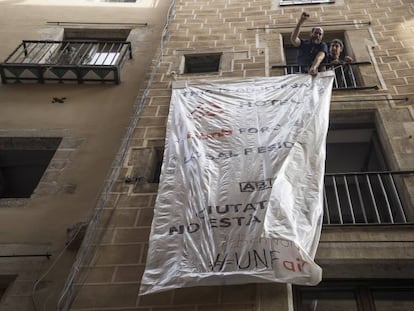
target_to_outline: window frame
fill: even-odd
[[[381,84],[380,80],[377,75],[373,78],[370,78],[375,71],[370,56],[366,54],[366,51],[358,46],[360,42],[353,41],[358,37],[365,40],[369,33],[360,34],[356,33],[361,29],[354,30],[342,29],[332,29],[331,26],[317,25],[323,27],[327,27],[324,36],[323,41],[328,43],[335,38],[341,39],[344,44],[344,49],[342,53],[342,58],[345,55],[351,55],[355,60],[349,64],[352,75],[352,82],[350,86],[346,83],[343,85],[337,84],[332,90],[339,91],[346,91],[372,89],[378,89]],[[300,72],[308,72],[298,65],[292,60],[296,58],[296,49],[290,42],[290,36],[291,32],[280,33],[282,49],[282,58],[280,59],[280,63],[285,65],[272,65],[272,68],[278,71],[277,75],[281,75]],[[311,26],[308,26],[303,29],[301,37],[306,38],[307,36],[306,32],[311,32]],[[336,78],[334,83],[337,83]]]
[[[125,185],[133,185],[132,193],[143,193],[156,192],[159,184],[164,153],[164,146],[154,146],[152,147],[137,147],[132,149],[130,155],[128,162],[131,167],[130,174],[124,180]]]
[[[355,300],[358,311],[376,311],[375,307],[374,292],[380,290],[395,290],[400,291],[408,289],[414,293],[414,279],[365,279],[367,280],[359,279],[353,279],[349,280],[339,279],[333,279],[329,280],[325,280],[316,286],[312,287],[306,286],[301,286],[293,285],[293,293],[294,311],[307,311],[303,307],[302,303],[303,299],[303,293],[319,293],[348,291],[354,293]]]
[[[389,171],[393,166],[393,160],[392,155],[386,147],[388,138],[384,137],[382,125],[376,110],[368,110],[362,111],[337,112],[330,115],[330,126],[327,137],[327,145],[331,143],[336,144],[344,143],[344,148],[326,150],[326,164],[327,172],[325,173],[324,186],[327,191],[324,200],[324,226],[365,225],[399,225],[405,223],[412,223],[413,216],[412,211],[412,202],[410,198],[405,179],[409,176],[410,171]],[[345,183],[349,187],[367,184],[369,179],[373,192],[369,192],[369,198],[377,200],[374,205],[379,204],[377,221],[369,217],[368,210],[375,211],[376,207],[360,205],[361,199],[351,188],[347,189]],[[365,144],[368,148],[364,147],[357,152],[358,156],[363,154],[362,161],[345,152],[347,143]],[[349,215],[353,220],[352,212],[361,212],[361,209],[367,212],[367,218],[361,219],[361,214],[355,214],[355,222],[349,220]],[[335,192],[329,192],[331,184],[337,194],[342,193],[342,197],[337,198]],[[384,206],[380,204],[385,202],[381,194],[386,194],[385,198],[390,199]],[[331,157],[337,155],[345,158],[344,164],[340,158]],[[334,165],[339,162],[343,164],[337,169]],[[388,213],[388,207],[392,212],[392,218]],[[346,217],[341,220],[339,213]],[[351,194],[350,199],[343,194]],[[334,178],[338,183],[335,189]],[[349,212],[353,210],[350,215],[341,212]],[[336,170],[328,169],[333,166]],[[331,144],[331,148],[338,148]],[[349,136],[346,131],[352,132]],[[393,185],[396,191],[392,191]],[[335,216],[339,216],[339,221]]]
[[[60,180],[61,174],[65,172],[69,164],[73,161],[73,157],[84,141],[84,139],[70,135],[68,131],[64,129],[57,129],[49,130],[45,129],[41,130],[30,130],[20,129],[16,130],[10,129],[8,130],[0,130],[0,138],[20,137],[31,138],[60,138],[61,141],[56,151],[38,184],[30,198],[0,198],[0,208],[23,208],[27,207],[33,198],[38,198],[50,195],[63,193],[70,194],[74,193],[73,184],[63,182]]]
[[[183,74],[216,74],[220,72],[222,59],[223,57],[223,53],[221,52],[216,52],[214,53],[190,53],[184,54],[184,63]],[[213,58],[217,57],[218,59],[219,60],[215,59],[211,61],[211,65],[212,63],[216,69],[217,70],[209,70],[193,71],[193,70],[189,63],[190,62],[195,59],[200,58],[209,58],[209,57]]]
[[[1,182],[4,183],[4,193],[0,193],[0,199],[23,199],[30,198],[35,192],[41,180],[45,174],[62,142],[63,137],[0,137],[0,150],[3,150],[0,160],[0,166]],[[30,178],[23,178],[22,171],[26,171],[29,167],[31,170]],[[16,182],[23,179],[27,182]]]
[[[10,287],[17,277],[17,275],[0,275],[0,304],[4,298],[7,294],[7,292]]]
[[[92,65],[97,66],[114,65],[118,65],[118,60],[121,55],[122,47],[122,43],[128,42],[128,38],[131,32],[131,29],[118,29],[114,28],[110,29],[82,28],[64,28],[63,41],[76,41],[80,46],[78,49],[82,47],[82,41],[89,42],[94,41],[98,44],[81,53],[84,59],[82,61],[82,65]],[[111,61],[112,62],[108,63],[108,56]],[[116,54],[110,56],[108,54]],[[107,44],[109,44],[109,50],[107,45]]]

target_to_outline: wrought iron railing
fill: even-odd
[[[406,184],[408,178],[414,178],[414,171],[389,171],[385,172],[342,173],[338,174],[326,174],[324,182],[324,225],[367,224],[403,224],[412,222],[406,208],[413,205],[410,201]]]
[[[61,82],[68,81],[75,81],[81,83],[90,81],[111,82],[119,83],[119,69],[128,58],[132,58],[131,43],[123,41],[87,41],[83,40],[53,41],[24,40],[7,58],[1,65],[1,75],[3,83],[35,81],[42,83],[49,80]]]
[[[351,62],[353,63],[335,64],[322,64],[319,69],[321,71],[333,70],[335,73],[333,88],[335,90],[347,90],[364,89],[368,89],[377,88],[377,86],[365,86],[361,83],[361,79],[357,75],[359,65],[364,65],[371,64],[368,62]],[[276,65],[272,66],[272,69],[282,69],[284,75],[291,74],[304,73],[308,73],[309,69],[309,66],[300,65],[296,64],[290,64],[288,65]]]

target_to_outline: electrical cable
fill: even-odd
[[[69,275],[57,305],[57,310],[66,310],[70,305],[70,298],[66,297],[71,289],[74,281],[80,270],[80,267],[84,261],[90,249],[92,243],[88,243],[88,240],[93,240],[92,232],[99,221],[106,202],[113,185],[116,181],[120,168],[126,157],[127,152],[127,148],[131,139],[134,130],[138,122],[145,104],[151,86],[162,57],[164,49],[164,44],[168,37],[169,28],[171,21],[171,17],[175,8],[176,0],[172,0],[169,8],[167,14],[166,22],[163,29],[160,42],[160,50],[152,70],[145,89],[138,103],[137,108],[129,126],[119,152],[114,162],[113,168],[108,179],[108,184],[101,196],[96,210],[88,224],[87,232],[76,260]],[[67,299],[65,304],[64,301],[65,297]]]
[[[346,22],[341,23],[337,23],[333,22],[329,23],[330,22],[324,23],[315,23],[308,27],[325,26],[343,26],[362,25],[371,25],[371,21],[367,21],[369,22],[350,22],[344,23]],[[296,24],[291,24],[293,25],[276,26],[262,27],[251,28],[247,28],[247,30],[259,30],[278,29],[282,29],[287,28],[292,29],[294,28]]]
[[[125,26],[132,26],[134,27],[141,26],[145,27],[148,26],[148,23],[134,23],[114,22],[69,22],[51,21],[47,21],[46,23],[60,26],[61,25],[74,25],[79,26],[86,25],[90,26],[91,25],[109,25],[114,26],[118,25]]]
[[[389,98],[371,99],[373,98],[367,99],[358,99],[340,100],[333,100],[330,102],[375,102],[384,101],[388,102],[395,101],[405,101],[405,102],[409,101],[409,98],[407,97],[403,97],[405,98]]]
[[[31,298],[34,311],[38,310],[36,306],[35,297],[35,292],[40,282],[47,276],[57,263],[68,247],[74,240],[75,239],[82,228],[82,226],[79,226],[79,227],[75,232],[70,240],[66,243],[65,247],[61,250],[54,260],[50,266],[33,285]]]

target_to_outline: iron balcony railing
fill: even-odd
[[[120,68],[128,58],[132,58],[131,42],[121,41],[87,41],[83,40],[51,41],[47,41],[25,40],[14,50],[0,66],[2,83],[27,82],[38,82],[43,83],[47,81],[68,82],[112,82],[119,83],[119,72]]]
[[[406,187],[409,179],[414,179],[414,171],[389,171],[383,172],[344,173],[338,174],[326,174],[324,182],[324,225],[344,225],[348,224],[352,225],[365,224],[399,224],[412,223],[412,220],[407,212],[407,207],[413,205],[410,201],[409,192]]]
[[[335,64],[322,64],[319,69],[321,71],[333,70],[335,73],[333,88],[335,90],[345,90],[366,89],[370,89],[377,88],[377,86],[365,86],[359,81],[361,80],[358,76],[358,66],[363,65],[371,64],[368,62],[351,62],[353,63]],[[273,65],[271,69],[282,69],[284,75],[291,74],[304,73],[308,73],[309,66],[305,66],[296,64],[290,64],[288,65]]]

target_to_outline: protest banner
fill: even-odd
[[[327,72],[314,77],[305,74],[227,81],[201,81],[173,89],[167,126],[166,141],[158,194],[155,207],[146,267],[142,280],[140,294],[146,294],[182,287],[206,285],[239,284],[257,282],[281,282],[314,285],[321,281],[321,268],[313,261],[320,236],[323,212],[323,184],[326,137],[329,119],[329,109],[334,74]]]

